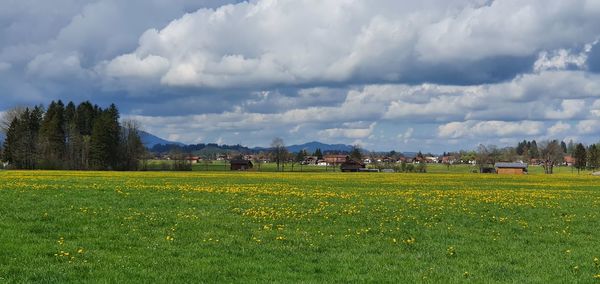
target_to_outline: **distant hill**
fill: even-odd
[[[402,155],[408,158],[415,158],[418,154],[418,152],[402,152]]]
[[[352,146],[343,144],[327,144],[315,141],[297,145],[287,146],[288,151],[296,153],[302,150],[306,150],[309,153],[314,153],[317,149],[321,149],[322,152],[333,151],[345,152],[349,152],[352,150]]]
[[[185,146],[185,144],[178,142],[169,141],[156,136],[147,132],[141,131],[140,132],[140,137],[145,147],[150,148],[154,147],[154,146],[159,144],[168,145],[172,145]],[[0,133],[0,143],[3,143],[5,139],[5,135],[4,133]]]
[[[185,144],[178,142],[169,141],[161,138],[149,133],[144,131],[140,131],[139,133],[143,144],[145,147],[150,149],[156,145],[172,145],[185,146]]]

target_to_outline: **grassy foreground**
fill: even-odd
[[[553,175],[505,176],[456,173],[434,174],[256,173],[197,173],[28,172],[0,171],[0,282],[324,282],[344,282],[357,281],[406,283],[431,282],[600,283],[600,179],[585,175]]]

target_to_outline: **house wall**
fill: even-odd
[[[515,175],[523,175],[524,173],[523,169],[519,168],[498,168],[497,171],[498,174]]]
[[[230,170],[235,171],[245,171],[253,168],[254,167],[250,165],[240,164],[233,164],[231,165],[230,166]]]

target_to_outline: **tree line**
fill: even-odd
[[[600,144],[593,144],[587,147],[580,143],[575,146],[573,153],[573,157],[575,161],[574,165],[573,165],[576,169],[581,170],[586,169],[595,170],[600,168]]]
[[[120,117],[117,107],[113,104],[104,109],[87,101],[76,105],[71,101],[65,106],[61,100],[51,102],[47,109],[41,106],[36,106],[32,108],[17,108],[7,112],[2,122],[6,137],[2,146],[1,159],[14,169],[50,169],[73,170],[138,170],[139,162],[145,150],[139,134],[139,125],[133,121],[119,121]]]

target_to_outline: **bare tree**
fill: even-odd
[[[493,166],[498,160],[500,155],[500,151],[498,149],[495,145],[490,145],[486,146],[482,144],[478,146],[478,150],[476,156],[476,162],[479,167],[480,172],[484,172],[484,168],[489,168]]]
[[[19,117],[24,113],[26,109],[25,107],[22,107],[18,106],[20,107],[15,107],[3,112],[0,118],[0,132],[4,133],[6,134],[12,122],[15,118]]]
[[[546,174],[552,174],[554,166],[562,162],[564,157],[564,153],[562,148],[560,144],[557,140],[552,140],[554,141],[549,141],[544,143],[541,147],[541,151],[542,157],[544,161],[543,164]]]
[[[281,171],[282,166],[285,161],[287,158],[287,150],[284,143],[283,139],[277,137],[275,138],[274,138],[271,144],[271,149],[273,156],[274,159],[277,165],[277,171]]]
[[[139,166],[139,162],[142,158],[146,150],[141,140],[140,135],[140,131],[141,127],[139,121],[129,120],[122,120],[121,135],[121,150],[120,148],[123,169],[130,170],[138,170]]]

